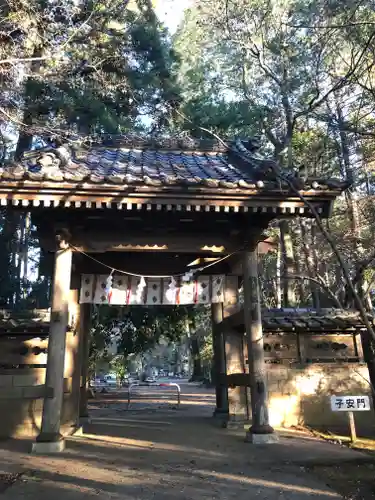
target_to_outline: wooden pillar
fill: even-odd
[[[72,366],[70,368],[70,372],[67,374],[67,366],[65,366],[65,377],[71,377],[72,381],[70,412],[70,419],[73,426],[78,428],[79,424],[79,412],[80,390],[81,368],[81,338],[80,323],[81,325],[80,316],[79,293],[78,289],[71,290],[71,317],[73,321],[73,330],[68,338],[70,353]],[[66,349],[66,354],[68,350]]]
[[[63,451],[65,445],[63,437],[60,433],[64,385],[64,370],[66,335],[69,319],[69,305],[72,259],[72,252],[67,242],[63,238],[58,238],[58,247],[55,256],[55,262],[52,289],[52,301],[49,336],[47,364],[45,385],[53,390],[53,397],[44,399],[41,431],[33,446],[33,451],[42,453]]]
[[[225,383],[226,375],[225,343],[224,334],[220,325],[223,319],[223,303],[216,303],[211,306],[212,329],[213,339],[214,369],[216,396],[216,407],[214,412],[214,416],[219,415],[227,415],[229,411],[228,402],[228,391]]]
[[[90,338],[90,334],[92,314],[92,309],[91,304],[81,304],[80,307],[81,310],[80,315],[80,332],[81,338],[80,342],[81,348],[81,371],[80,397],[79,414],[80,418],[88,418],[87,397],[88,373]]]
[[[246,374],[244,345],[245,337],[242,333],[237,332],[229,328],[225,333],[226,359],[226,371],[228,377],[243,375],[243,378],[247,378]],[[239,424],[243,425],[249,421],[249,417],[250,411],[249,407],[248,388],[243,385],[233,385],[229,382],[228,387],[228,399],[229,407],[228,426]]]
[[[269,421],[266,378],[266,368],[264,359],[263,338],[261,312],[261,302],[258,273],[258,256],[257,249],[255,248],[250,251],[243,251],[244,293],[244,312],[245,328],[248,347],[248,355],[251,399],[252,423],[248,433],[248,437],[251,442],[258,443],[274,442],[276,438],[274,434],[274,429],[270,426]]]

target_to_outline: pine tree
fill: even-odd
[[[140,116],[158,117],[176,97],[170,70],[173,55],[169,46],[165,31],[157,20],[149,0],[137,0],[126,4],[122,1],[99,0],[85,1],[79,4],[68,0],[56,2],[10,0],[3,9],[2,30],[0,37],[0,57],[7,62],[0,65],[2,76],[1,85],[7,96],[8,111],[14,111],[12,107],[23,109],[23,116],[14,121],[21,124],[22,133],[18,142],[16,156],[31,146],[32,135],[47,135],[52,132],[74,131],[89,135],[95,133],[120,133],[140,125]]]
[[[51,137],[75,133],[85,136],[107,133],[114,134],[144,128],[146,117],[150,123],[159,125],[176,101],[176,92],[170,69],[174,56],[169,43],[166,31],[157,20],[150,0],[85,0],[79,3],[72,0],[7,0],[0,0],[1,21],[0,26],[0,132],[9,129],[19,134],[14,154],[16,160],[36,142],[42,144]],[[3,303],[11,304],[14,293],[8,283],[19,282],[13,262],[19,241],[9,247],[14,238],[20,240],[21,232],[17,230],[23,220],[8,214],[1,225],[4,258],[0,260],[0,269],[3,277],[0,293],[4,295]],[[9,156],[4,140],[3,157]],[[16,298],[20,297],[20,289],[16,289]]]

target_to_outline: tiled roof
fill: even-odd
[[[0,335],[11,334],[9,335],[15,334],[14,335],[26,333],[48,334],[50,314],[49,310],[34,310],[26,311],[22,314],[15,311],[7,310],[0,310]]]
[[[0,181],[17,181],[22,180],[79,183],[83,182],[95,185],[111,184],[121,186],[131,185],[193,187],[236,189],[273,188],[280,189],[280,182],[274,177],[277,165],[274,161],[261,158],[256,151],[258,146],[251,147],[251,143],[236,141],[229,144],[202,142],[192,140],[180,141],[167,140],[156,142],[135,140],[122,142],[118,140],[108,140],[99,145],[94,145],[85,149],[74,148],[68,145],[63,145],[27,152],[19,163],[6,166],[0,170]],[[304,187],[317,190],[342,190],[345,184],[338,180],[309,179]]]
[[[264,331],[269,333],[286,332],[339,332],[352,331],[365,328],[359,313],[356,311],[336,309],[323,309],[319,310],[309,309],[285,309],[267,309],[262,311],[262,323]],[[48,333],[49,327],[49,320],[50,314],[49,310],[37,310],[29,312],[30,314],[21,316],[16,313],[9,311],[0,311],[0,334],[9,333],[20,333],[30,331],[34,332],[38,331]],[[242,310],[225,319],[223,323],[230,323],[233,327],[243,328],[243,312]],[[372,324],[375,324],[374,318],[369,314],[369,319]]]
[[[268,330],[273,330],[279,328],[285,331],[290,330],[347,330],[364,327],[360,314],[356,311],[350,311],[334,309],[311,310],[300,310],[296,309],[292,310],[285,309],[273,310],[271,309],[264,313],[264,328]]]
[[[364,328],[364,325],[359,313],[355,311],[335,309],[324,309],[320,310],[308,309],[269,309],[262,311],[262,323],[264,331],[273,333],[280,332],[312,332],[351,331]],[[243,328],[243,311],[240,311],[227,319],[228,323],[237,328]],[[371,323],[374,323],[374,318],[369,316]]]

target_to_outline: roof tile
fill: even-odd
[[[320,310],[308,309],[271,309],[262,311],[263,326],[265,330],[271,331],[277,329],[284,331],[330,331],[335,330],[340,331],[351,330],[364,327],[360,314],[356,311],[349,311],[337,309],[324,309]]]
[[[109,183],[116,185],[133,184],[153,186],[200,186],[209,188],[242,189],[266,188],[276,187],[272,178],[272,168],[278,167],[274,161],[260,158],[256,152],[241,149],[241,140],[227,145],[212,143],[208,149],[207,141],[201,144],[195,140],[174,141],[165,139],[153,144],[146,141],[133,140],[131,144],[121,144],[120,140],[104,141],[105,144],[93,146],[88,149],[74,149],[67,145],[46,148],[27,152],[18,164],[11,164],[0,170],[0,178],[6,180],[29,180],[37,182],[47,181],[58,182],[66,181],[71,183],[84,182],[96,184]],[[318,188],[323,189],[331,188],[338,189],[344,187],[341,181],[331,179],[328,187],[328,181],[318,181]],[[312,181],[307,183],[307,187],[311,188]],[[187,148],[177,150],[175,146]]]

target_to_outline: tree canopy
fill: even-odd
[[[17,146],[18,153],[30,145],[32,135],[44,136],[55,135],[67,131],[89,135],[101,133],[119,133],[142,126],[141,116],[147,116],[151,121],[159,119],[161,115],[176,98],[174,83],[170,71],[173,55],[166,31],[159,22],[149,0],[114,1],[98,0],[79,2],[46,2],[39,0],[24,2],[15,0],[4,3],[0,44],[0,69],[3,98],[1,113],[3,124],[10,122],[28,136]]]
[[[79,133],[83,143],[99,134],[142,130],[150,134],[162,130],[165,135],[183,131],[197,137],[233,138],[260,135],[264,154],[277,158],[282,168],[298,167],[302,175],[346,178],[352,185],[337,202],[331,220],[323,225],[343,258],[351,281],[369,311],[373,310],[375,274],[374,230],[375,76],[375,10],[373,1],[283,0],[199,0],[191,2],[176,33],[172,37],[157,18],[150,0],[59,2],[9,0],[1,3],[0,52],[0,158],[3,163],[34,145]],[[335,251],[321,232],[316,220],[282,220],[270,227],[268,235],[275,243],[275,251],[262,257],[261,277],[264,306],[354,306],[353,293]],[[43,268],[38,245],[24,215],[14,216],[5,212],[0,215],[0,241],[1,297],[4,305],[13,305],[25,295],[16,283],[23,283],[32,298],[47,301],[49,277],[42,274],[37,285],[21,279],[23,262],[36,258],[36,267]],[[122,353],[130,353],[144,348],[165,329],[172,340],[181,334],[188,313],[182,310],[140,309],[125,312],[121,320],[127,334],[121,340]],[[103,315],[106,326],[118,312]]]

